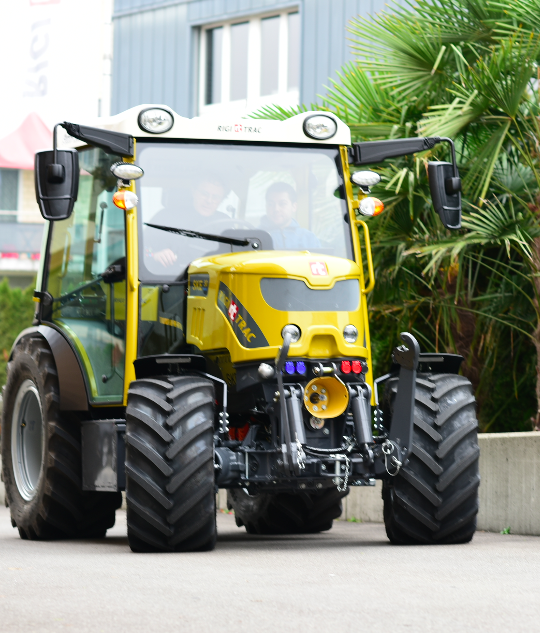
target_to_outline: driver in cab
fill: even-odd
[[[188,209],[178,210],[181,205],[181,200],[176,201],[158,212],[152,219],[152,223],[168,227],[197,230],[204,232],[207,227],[220,220],[231,220],[230,216],[217,210],[226,195],[226,189],[222,182],[217,178],[210,175],[201,178],[193,187],[191,204]],[[178,237],[152,228],[153,235],[150,239],[146,239],[147,247],[145,251],[146,257],[154,260],[166,268],[173,266],[178,258]]]

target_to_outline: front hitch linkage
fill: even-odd
[[[388,438],[382,447],[385,459],[387,473],[395,477],[401,467],[406,464],[409,455],[412,449],[416,379],[416,371],[419,363],[420,347],[414,336],[406,332],[402,332],[401,337],[405,344],[394,349],[393,354],[393,361],[400,366],[399,379],[393,414]],[[389,464],[395,469],[392,473],[388,468]]]

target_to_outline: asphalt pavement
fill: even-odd
[[[236,527],[232,514],[218,514],[219,541],[214,552],[186,554],[132,554],[127,543],[124,511],[117,511],[117,523],[104,540],[37,542],[20,540],[10,523],[8,511],[0,507],[0,631],[4,633],[63,632],[207,632],[214,631],[282,633],[308,631],[370,633],[472,631],[500,632],[540,631],[540,537],[477,533],[472,543],[461,546],[396,547],[388,544],[382,524],[338,521],[330,532],[317,535],[285,537],[255,537]]]

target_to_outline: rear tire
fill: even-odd
[[[230,509],[234,509],[236,522],[239,527],[243,525],[248,533],[266,535],[317,533],[331,529],[333,524],[333,520],[342,515],[342,499],[348,492],[340,492],[335,488],[325,490],[321,492],[299,493],[259,493],[255,495],[250,495],[243,488],[228,489],[228,505]]]
[[[136,552],[181,551],[200,551],[213,549],[216,543],[215,488],[213,459],[214,391],[212,381],[196,376],[182,376],[141,379],[131,383],[126,414],[126,489],[128,540],[132,550]]]
[[[478,508],[479,466],[479,448],[477,442],[476,406],[471,383],[465,377],[452,374],[421,374],[417,376],[414,419],[413,448],[406,466],[402,468],[396,477],[390,477],[383,482],[384,519],[388,539],[394,544],[452,544],[469,542],[475,533]],[[384,401],[385,415],[390,415],[396,395],[398,378],[388,380]]]
[[[81,478],[82,469],[80,433],[80,424],[59,411],[59,390],[56,367],[50,347],[43,337],[37,333],[25,337],[18,342],[8,365],[8,375],[4,395],[4,405],[2,419],[2,460],[6,499],[11,515],[12,525],[18,528],[21,538],[31,540],[73,538],[100,538],[115,524],[115,512],[122,502],[121,493],[83,492]]]

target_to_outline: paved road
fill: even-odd
[[[252,537],[236,527],[232,515],[218,515],[219,541],[214,553],[132,555],[127,544],[124,512],[118,511],[116,526],[103,541],[30,542],[20,540],[10,524],[8,511],[0,508],[0,632],[134,632],[173,631],[204,633],[212,631],[287,633],[294,632],[356,633],[445,631],[532,632],[540,630],[540,538],[481,533],[467,546],[393,547],[388,544],[382,525],[338,522],[330,533],[305,537]]]

